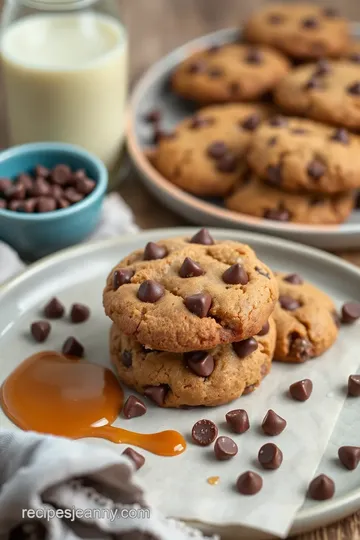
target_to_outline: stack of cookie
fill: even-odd
[[[355,190],[360,187],[359,137],[349,132],[360,130],[360,45],[350,41],[349,23],[333,10],[306,3],[272,4],[252,16],[245,26],[243,33],[244,42],[218,45],[196,52],[179,64],[172,76],[172,90],[180,96],[198,103],[201,107],[193,116],[182,121],[172,133],[160,136],[152,161],[159,172],[180,188],[200,197],[223,197],[229,209],[263,219],[320,225],[341,223],[349,217],[355,202]],[[292,114],[308,117],[303,119],[286,115]]]
[[[259,260],[249,246],[231,241],[215,241],[207,230],[203,229],[191,238],[175,238],[147,244],[145,248],[134,252],[120,262],[110,273],[104,292],[105,312],[113,322],[110,337],[110,351],[112,360],[122,382],[153,400],[157,405],[165,407],[198,406],[213,406],[223,404],[255,389],[270,369],[276,343],[276,329],[272,316],[278,297],[278,282],[269,268]]]

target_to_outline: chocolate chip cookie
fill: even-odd
[[[297,193],[285,192],[261,182],[254,173],[248,173],[239,182],[233,193],[225,201],[226,207],[234,211],[270,220],[314,225],[325,224],[330,225],[344,222],[349,216],[354,206],[355,199],[352,193],[341,193],[337,195],[327,196],[308,193]]]
[[[288,191],[304,191],[329,194],[334,194],[354,189],[360,185],[360,145],[358,137],[350,134],[345,130],[318,123],[307,119],[280,117],[275,117],[264,123],[259,127],[251,142],[247,157],[250,166],[260,178],[269,184]]]
[[[147,244],[145,248],[134,252],[119,263],[110,273],[104,292],[104,302],[105,312],[125,335],[132,336],[143,345],[152,349],[176,352],[211,349],[220,344],[246,339],[258,333],[273,311],[278,295],[277,283],[270,269],[261,262],[249,246],[231,241],[215,241],[204,229],[191,238],[175,238]]]
[[[213,349],[202,351],[192,351],[184,354],[149,350],[144,349],[133,337],[125,336],[114,324],[111,329],[110,340],[110,351],[111,359],[122,382],[153,400],[158,405],[164,407],[199,406],[215,406],[227,403],[256,389],[262,379],[270,370],[275,346],[276,334],[275,325],[271,317],[258,336],[233,344],[220,345]]]
[[[356,130],[360,128],[360,76],[359,63],[348,60],[331,61],[322,60],[315,64],[309,64],[298,67],[288,74],[278,85],[274,94],[275,101],[285,110],[293,114],[304,115],[310,118],[338,126]]]
[[[256,47],[246,44],[235,43],[221,46],[215,46],[208,49],[196,52],[179,64],[172,77],[172,90],[183,97],[203,104],[248,101],[257,99],[272,89],[276,84],[289,70],[289,62],[282,54],[265,46]]]
[[[152,159],[153,164],[163,176],[176,185],[189,192],[201,196],[222,196],[229,192],[244,168],[244,157],[250,140],[254,132],[264,118],[268,118],[274,111],[274,107],[263,105],[231,104],[220,106],[212,106],[201,109],[192,117],[181,122],[176,129],[173,137],[161,139]]]
[[[338,12],[331,8],[324,8],[308,3],[296,3],[286,4],[271,4],[253,14],[245,26],[245,36],[250,42],[270,45],[297,59],[314,59],[322,57],[340,57],[347,49],[349,42],[349,25],[347,21],[339,16]]]
[[[277,338],[274,358],[279,361],[300,363],[320,355],[330,348],[337,339],[338,331],[338,320],[335,307],[331,299],[323,292],[311,284],[303,280],[301,276],[294,274],[277,273],[280,296],[273,314],[277,331]]]

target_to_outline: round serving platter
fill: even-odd
[[[152,129],[144,120],[146,114],[153,110],[160,110],[162,115],[162,127],[166,130],[171,130],[176,124],[196,110],[194,105],[179,98],[170,91],[169,84],[170,75],[179,62],[195,50],[234,41],[241,33],[236,29],[224,29],[191,41],[168,54],[155,64],[142,76],[133,93],[128,114],[127,133],[128,148],[134,164],[144,183],[154,196],[165,205],[191,222],[202,225],[243,229],[279,236],[329,250],[360,248],[360,210],[354,211],[347,222],[336,226],[320,225],[316,226],[285,223],[262,219],[226,209],[220,201],[201,198],[192,195],[175,186],[159,173],[151,164],[151,145]],[[353,24],[352,29],[354,37],[360,37],[360,24]]]

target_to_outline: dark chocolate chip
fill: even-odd
[[[279,24],[283,22],[284,22],[285,18],[284,15],[283,15],[279,13],[274,13],[268,15],[267,19],[270,24]]]
[[[349,55],[349,60],[356,63],[360,63],[360,52],[354,52]]]
[[[279,186],[282,182],[282,171],[281,164],[277,164],[279,165],[271,165],[267,167],[267,179],[268,183],[274,186]]]
[[[267,413],[263,420],[262,425],[262,429],[264,433],[270,436],[276,436],[283,432],[287,424],[286,420],[279,416],[274,411],[270,409]]]
[[[335,492],[335,485],[333,480],[327,476],[322,474],[317,477],[313,479],[309,486],[309,490],[308,493],[311,498],[318,501],[327,500],[332,498]]]
[[[123,268],[125,269],[120,269],[115,271],[113,275],[113,289],[114,291],[118,289],[121,285],[127,284],[131,282],[131,278],[135,275],[135,271],[130,268]]]
[[[346,302],[342,307],[341,313],[342,315],[342,322],[346,324],[350,324],[355,322],[356,321],[360,318],[360,303],[356,302]]]
[[[84,322],[89,319],[90,315],[90,311],[89,307],[83,304],[78,303],[74,303],[71,308],[70,317],[72,322],[75,323],[80,323]]]
[[[360,95],[360,81],[356,81],[352,83],[347,87],[347,91],[349,94],[356,95]]]
[[[268,321],[267,321],[263,326],[260,331],[257,335],[259,336],[263,336],[268,334],[270,327],[270,325]]]
[[[32,190],[33,184],[33,179],[28,174],[24,173],[18,176],[16,183],[18,185],[22,185],[24,188],[26,192],[30,192]]]
[[[283,281],[285,281],[291,284],[296,285],[300,285],[304,283],[304,282],[303,278],[299,275],[295,273],[291,274],[289,274],[283,277]]]
[[[59,164],[52,169],[51,174],[51,180],[53,183],[58,184],[62,186],[66,185],[68,183],[72,176],[72,172],[69,166],[68,166],[64,164]]]
[[[258,342],[253,338],[249,338],[243,341],[235,342],[232,345],[235,352],[239,358],[244,358],[248,356],[258,349]]]
[[[298,362],[304,362],[308,360],[313,357],[314,352],[313,347],[311,343],[308,339],[302,337],[296,332],[294,332],[289,335],[289,351],[291,356],[295,357]]]
[[[244,495],[254,495],[258,493],[262,489],[263,483],[261,476],[256,473],[251,471],[247,471],[238,477],[236,485],[239,492]]]
[[[218,434],[218,429],[216,425],[211,421],[206,419],[198,420],[194,425],[192,429],[192,438],[194,442],[201,446],[207,446],[213,443],[216,438]]]
[[[281,466],[283,459],[283,453],[275,444],[271,443],[267,443],[260,448],[258,455],[258,460],[264,469],[273,470],[277,469]]]
[[[300,307],[301,305],[297,300],[288,295],[280,295],[279,300],[280,306],[281,304],[282,309],[289,311],[294,311]]]
[[[304,379],[294,383],[290,385],[289,390],[291,397],[295,400],[303,402],[308,400],[312,394],[313,388],[313,382],[309,379]]]
[[[61,186],[60,186],[56,184],[50,186],[51,190],[50,194],[55,200],[62,199],[64,198],[64,192]]]
[[[184,303],[188,310],[196,315],[201,318],[203,318],[207,316],[211,307],[212,303],[212,298],[209,293],[203,292],[205,293],[200,293],[189,296],[185,298]]]
[[[26,191],[24,186],[20,184],[12,184],[4,193],[5,198],[8,200],[24,200],[26,196]]]
[[[31,333],[34,338],[37,342],[41,343],[45,341],[49,335],[51,330],[51,326],[49,322],[45,321],[37,321],[31,324]]]
[[[246,285],[249,281],[247,273],[241,264],[237,263],[230,267],[223,273],[222,278],[225,283],[233,285],[237,284]]]
[[[338,456],[340,461],[348,470],[352,470],[356,469],[359,463],[360,459],[360,447],[352,446],[344,446],[339,448],[338,452]]]
[[[57,199],[57,208],[60,209],[64,209],[69,207],[70,205],[69,201],[68,201],[64,198],[59,198],[61,199]]]
[[[314,17],[308,17],[302,20],[302,27],[308,29],[313,29],[318,27],[319,23],[319,21]]]
[[[38,202],[36,198],[30,198],[22,202],[22,211],[26,213],[33,213],[35,210],[37,203]]]
[[[124,350],[121,355],[121,359],[122,363],[126,368],[130,368],[132,365],[132,355],[131,351],[127,350]]]
[[[256,265],[255,270],[256,272],[261,275],[267,278],[268,279],[270,279],[271,276],[270,276],[269,272],[268,272],[265,270],[257,266]]]
[[[73,188],[71,187],[64,189],[64,197],[71,203],[69,204],[74,204],[81,201],[84,197],[84,196]]]
[[[244,120],[240,122],[240,126],[244,129],[250,131],[254,131],[259,125],[261,121],[259,114],[255,113],[253,113]]]
[[[214,124],[215,120],[211,117],[206,117],[195,115],[192,119],[189,125],[190,130],[191,129],[199,129],[203,127],[209,126]]]
[[[243,392],[243,395],[247,395],[255,391],[258,385],[254,384],[252,385],[250,385],[246,386]]]
[[[83,357],[84,353],[84,348],[80,342],[73,337],[68,337],[64,343],[62,349],[62,353],[65,355],[79,357]]]
[[[205,274],[205,271],[194,261],[190,258],[186,257],[179,271],[179,276],[183,278],[187,278],[198,277]]]
[[[222,68],[218,67],[211,67],[207,72],[209,77],[212,78],[218,78],[222,76],[223,74],[224,73]]]
[[[278,115],[271,118],[270,117],[269,123],[271,126],[276,127],[282,127],[287,125],[288,124],[288,120],[285,117]]]
[[[142,302],[154,303],[161,299],[165,295],[165,290],[163,286],[159,283],[155,281],[151,280],[145,280],[140,286],[138,291],[137,296]]]
[[[43,196],[45,197],[39,197],[36,202],[35,207],[36,211],[40,213],[50,212],[56,210],[57,206],[57,203],[55,199],[51,197],[47,197]]]
[[[229,152],[217,161],[216,167],[219,172],[226,173],[232,173],[236,171],[238,163],[238,161],[235,155],[234,155]]]
[[[360,397],[360,375],[359,375],[353,374],[355,375],[350,375],[348,379],[348,395],[354,397]]]
[[[155,110],[150,111],[144,116],[145,122],[153,124],[159,123],[161,119],[161,112],[157,109],[153,109]]]
[[[44,314],[47,318],[52,319],[58,319],[62,317],[64,315],[65,309],[64,307],[56,297],[53,297],[49,302],[44,308]]]
[[[184,359],[187,365],[193,373],[201,377],[209,377],[213,373],[215,365],[214,358],[212,355],[205,351],[192,351],[184,354]]]
[[[89,178],[82,178],[78,180],[77,180],[75,185],[75,189],[81,194],[83,195],[87,195],[91,193],[95,188],[97,183],[93,180]]]
[[[215,243],[214,240],[207,229],[203,228],[190,239],[190,243],[192,243],[204,245],[212,245]]]
[[[162,385],[153,386],[149,386],[144,389],[144,395],[149,398],[156,404],[161,407],[163,406],[165,401],[166,395],[168,393],[169,389],[168,385],[164,384],[160,384]]]
[[[349,134],[347,130],[343,128],[339,128],[337,129],[336,129],[330,138],[330,139],[334,141],[339,142],[346,145],[349,144]]]
[[[264,214],[264,218],[266,219],[278,221],[282,222],[286,222],[290,221],[291,216],[289,211],[287,209],[283,208],[275,208],[273,209],[265,209]]]
[[[4,199],[0,199],[0,209],[6,209],[7,205],[7,203]]]
[[[4,193],[9,189],[11,188],[13,184],[11,180],[8,178],[0,178],[0,193]]]
[[[133,463],[134,463],[136,470],[138,470],[144,465],[145,461],[145,457],[130,447],[127,447],[122,453],[122,455],[125,455],[130,458]]]
[[[144,252],[144,260],[153,260],[162,259],[167,255],[167,251],[165,247],[159,245],[153,242],[149,242],[146,246]]]
[[[47,178],[50,174],[50,170],[46,167],[40,164],[36,166],[34,172],[36,177],[40,177]]]
[[[230,459],[234,457],[238,452],[238,447],[236,443],[230,438],[226,436],[218,437],[215,443],[214,448],[215,457],[220,461],[225,461]]]
[[[263,54],[260,50],[255,48],[250,48],[245,58],[246,63],[252,64],[256,64],[257,65],[262,63],[264,59]]]
[[[322,59],[317,62],[314,74],[314,76],[322,76],[331,73],[332,69],[330,62],[326,59]]]
[[[146,405],[143,402],[133,395],[130,395],[126,401],[123,408],[123,414],[126,419],[130,419],[136,417],[138,417],[144,415],[147,411]]]
[[[192,74],[196,74],[205,72],[206,68],[206,63],[203,61],[199,60],[196,62],[194,62],[190,64],[188,68],[188,72]]]
[[[250,426],[248,415],[246,411],[242,409],[236,409],[228,412],[225,417],[227,423],[233,432],[240,434],[242,434],[249,430]]]
[[[22,211],[24,202],[19,200],[10,200],[8,204],[8,209],[14,211]]]
[[[208,146],[207,151],[208,156],[216,160],[217,160],[225,156],[228,151],[228,148],[226,144],[222,141],[215,141]]]
[[[74,184],[76,184],[77,181],[80,180],[87,178],[86,172],[85,169],[77,169],[71,176],[69,183]]]

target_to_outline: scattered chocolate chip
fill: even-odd
[[[311,343],[308,339],[302,337],[296,332],[294,332],[289,335],[289,351],[291,356],[295,357],[298,362],[304,362],[308,360],[313,357],[314,352],[313,347]]]
[[[215,365],[214,358],[212,355],[205,351],[192,351],[184,354],[184,359],[188,367],[192,372],[201,377],[209,377],[213,373]]]
[[[155,110],[150,111],[146,114],[144,118],[146,123],[154,124],[159,123],[161,119],[161,112],[157,109],[153,109]]]
[[[124,350],[121,355],[121,360],[123,365],[127,368],[131,367],[132,365],[132,355],[131,351],[127,350]]]
[[[258,455],[258,460],[264,469],[274,470],[279,468],[281,466],[283,459],[283,453],[275,444],[271,443],[267,443],[260,448]]]
[[[244,120],[240,122],[240,126],[244,129],[250,131],[254,131],[259,125],[261,121],[259,114],[255,113],[253,113],[245,119]]]
[[[239,492],[244,495],[254,495],[258,493],[262,489],[263,483],[261,476],[254,472],[248,471],[238,477],[236,485]]]
[[[286,222],[290,221],[290,217],[291,217],[290,213],[287,209],[283,208],[275,208],[273,209],[266,209],[264,212],[264,216],[262,216],[266,219],[278,221],[282,222]]]
[[[241,264],[237,263],[230,267],[223,273],[222,278],[225,283],[233,285],[237,284],[246,285],[249,281],[247,273]]]
[[[278,115],[271,118],[270,117],[269,123],[271,126],[276,127],[282,127],[287,125],[288,124],[288,120],[285,117]]]
[[[250,428],[250,424],[247,412],[242,409],[236,409],[228,412],[225,417],[227,423],[233,432],[240,434],[245,433]]]
[[[149,386],[144,389],[144,395],[149,398],[156,404],[161,407],[163,406],[165,401],[166,395],[168,393],[169,389],[168,385],[164,384],[160,384],[162,385],[154,386]]]
[[[214,118],[208,117],[204,117],[196,115],[195,115],[192,119],[189,125],[190,130],[191,129],[198,129],[207,126],[213,125],[215,121]]]
[[[155,281],[151,280],[146,280],[140,285],[137,296],[142,302],[154,303],[161,299],[165,295],[165,291],[164,287],[159,283]]]
[[[207,446],[213,443],[216,438],[218,434],[218,429],[216,425],[211,421],[206,419],[198,420],[194,425],[192,429],[192,438],[194,442],[201,446]]]
[[[53,297],[49,302],[44,308],[44,316],[50,319],[58,319],[62,317],[64,315],[65,309],[64,307],[56,297]]]
[[[294,311],[300,307],[301,305],[297,300],[288,295],[280,295],[279,300],[280,306],[285,310],[290,311]]]
[[[209,293],[203,292],[205,293],[200,293],[189,296],[185,298],[184,303],[188,310],[196,315],[201,318],[203,318],[207,316],[211,307],[212,303],[212,298]]]
[[[167,255],[167,251],[165,247],[159,245],[153,242],[149,242],[146,246],[144,252],[144,260],[153,260],[162,259]]]
[[[308,400],[312,394],[313,388],[313,382],[309,379],[304,379],[290,385],[289,390],[291,397],[295,400],[303,402]]]
[[[37,342],[41,343],[45,341],[49,335],[51,330],[51,326],[49,322],[45,321],[37,321],[31,324],[31,333],[34,338]]]
[[[255,270],[256,272],[261,275],[267,278],[268,279],[270,279],[271,276],[270,276],[269,272],[268,272],[265,270],[257,266],[256,265]]]
[[[136,397],[132,395],[130,395],[126,401],[123,408],[123,414],[126,419],[132,419],[130,418],[138,417],[144,415],[147,411],[146,405],[140,400]]]
[[[283,15],[279,13],[274,13],[268,15],[267,19],[270,24],[279,24],[283,22],[284,22],[285,18],[284,15]]]
[[[270,436],[276,436],[283,432],[287,424],[286,420],[279,416],[274,411],[270,409],[267,413],[263,420],[262,425],[262,429],[264,433]]]
[[[238,452],[238,447],[236,443],[230,438],[226,436],[218,437],[215,443],[214,448],[215,457],[220,461],[225,461],[230,459],[235,456]]]
[[[114,291],[118,289],[121,285],[127,284],[131,282],[131,278],[135,275],[135,271],[130,268],[123,268],[125,269],[120,269],[115,271],[113,275],[113,289]]]
[[[306,132],[308,131],[302,128],[293,128],[292,130],[291,128],[291,133],[296,135],[300,135],[308,133]]]
[[[74,204],[81,201],[84,197],[84,196],[73,188],[71,187],[64,189],[64,197],[71,203],[69,204]]]
[[[347,87],[347,91],[349,94],[356,95],[360,95],[360,81],[355,81]]]
[[[9,178],[0,178],[0,191],[1,193],[5,193],[8,189],[12,187],[13,183],[12,182]]]
[[[304,283],[304,282],[303,278],[299,275],[295,273],[291,274],[289,274],[283,277],[283,281],[285,281],[291,284],[296,285],[300,285]]]
[[[255,391],[258,385],[254,384],[252,385],[250,385],[246,386],[243,392],[243,395],[247,395]]]
[[[239,82],[237,81],[235,82],[231,82],[228,87],[231,96],[238,96],[241,92],[241,86]]]
[[[95,188],[97,183],[93,180],[88,178],[82,178],[78,180],[77,179],[75,186],[76,190],[81,194],[83,195],[87,195],[91,193]]]
[[[179,276],[183,278],[187,278],[198,277],[205,274],[205,271],[194,261],[190,258],[186,257],[179,271]]]
[[[215,243],[214,240],[207,229],[203,228],[190,239],[190,243],[192,243],[204,245],[212,245]]]
[[[346,145],[349,144],[349,134],[347,130],[343,128],[340,128],[336,129],[330,139],[334,141],[339,142]]]
[[[244,358],[248,356],[258,349],[258,342],[253,338],[249,338],[243,341],[235,342],[232,345],[235,352],[239,358]]]
[[[211,67],[207,72],[209,77],[212,78],[218,78],[222,76],[223,75],[223,71],[222,68],[218,67]]]
[[[264,59],[263,54],[260,50],[255,48],[250,48],[245,58],[246,63],[253,64],[257,64],[257,65],[262,63]]]
[[[329,7],[327,7],[323,9],[323,15],[330,18],[334,18],[339,16],[339,13],[337,9],[335,8]]]
[[[314,74],[314,76],[322,76],[331,73],[332,69],[330,62],[326,59],[322,59],[317,62]]]
[[[81,358],[84,354],[84,348],[80,342],[75,339],[77,338],[72,337],[68,337],[64,343],[62,349],[62,353],[65,355],[77,357]]]
[[[350,324],[355,322],[356,321],[360,318],[360,303],[356,302],[348,302],[343,305],[342,308],[341,312],[342,316],[342,322],[346,324]]]
[[[207,155],[212,158],[216,160],[217,160],[225,156],[228,151],[228,147],[226,145],[223,141],[215,141],[208,146],[207,151]]]
[[[282,171],[281,164],[277,164],[279,165],[271,165],[267,167],[267,179],[268,183],[274,186],[279,186],[282,182]]]
[[[84,322],[89,319],[90,315],[90,309],[86,305],[78,303],[74,303],[71,308],[70,317],[72,322],[75,323],[80,323]]]
[[[232,173],[236,171],[238,163],[238,161],[235,155],[234,155],[229,152],[217,161],[216,167],[219,172],[226,173]]]
[[[322,474],[317,477],[313,479],[309,486],[308,494],[312,499],[321,501],[323,500],[327,500],[332,498],[335,492],[335,486],[334,481],[327,476]]]
[[[348,395],[354,397],[360,397],[360,375],[359,375],[353,374],[355,375],[350,375],[348,379]]]
[[[205,72],[206,68],[206,63],[200,60],[199,61],[191,63],[188,68],[188,72],[192,74],[197,74]]]
[[[270,327],[270,325],[268,321],[267,321],[263,326],[260,331],[257,335],[259,336],[263,336],[268,334]]]
[[[349,55],[349,60],[356,63],[360,63],[360,52],[354,52]]]
[[[302,25],[304,28],[311,29],[317,28],[319,24],[319,21],[314,17],[308,17],[302,20]]]
[[[141,454],[134,450],[130,447],[128,447],[123,451],[122,455],[125,455],[130,458],[133,463],[134,463],[136,470],[138,470],[144,465],[145,461],[145,457],[141,455]]]
[[[359,463],[360,459],[360,447],[352,446],[344,446],[339,448],[338,452],[338,456],[340,461],[348,470],[352,470],[356,469]]]
[[[323,83],[320,79],[315,76],[312,76],[304,85],[304,89],[307,90],[322,89],[323,87]]]
[[[36,202],[35,207],[36,211],[40,213],[50,212],[56,210],[57,208],[57,204],[55,199],[51,197],[39,197]]]

